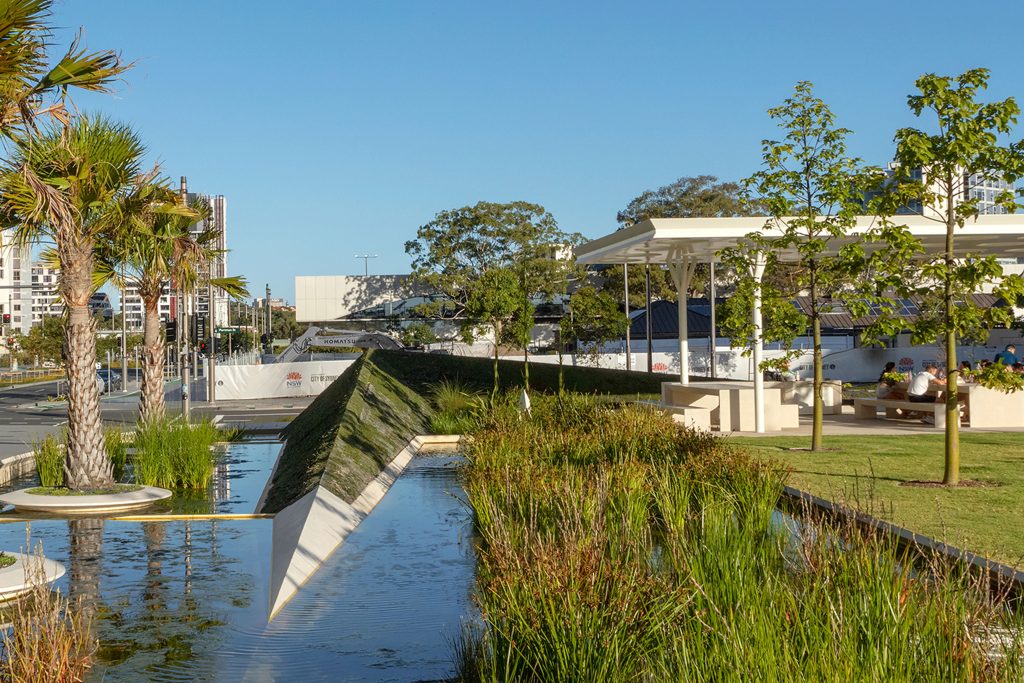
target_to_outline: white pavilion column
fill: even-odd
[[[765,433],[764,381],[760,366],[763,359],[763,345],[762,296],[761,285],[766,265],[766,258],[763,252],[756,252],[750,274],[754,281],[752,309],[753,341],[754,391],[755,431],[759,433]]]
[[[688,384],[689,377],[688,320],[687,310],[688,300],[687,292],[695,269],[696,262],[693,257],[680,251],[670,256],[668,266],[677,291],[678,335],[680,366],[680,384]]]

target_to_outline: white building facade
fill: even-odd
[[[204,195],[189,193],[188,197],[191,202],[202,196],[209,204],[211,209],[211,218],[207,221],[202,221],[193,226],[192,233],[196,235],[212,227],[218,234],[215,247],[219,252],[217,256],[210,264],[209,270],[203,273],[203,279],[208,275],[214,278],[221,278],[227,275],[227,201],[225,195]],[[144,320],[144,309],[142,300],[135,288],[127,288],[124,297],[124,307],[126,318],[126,324],[129,330],[138,331],[143,330]],[[177,300],[177,291],[171,292],[170,283],[166,283],[159,304],[159,312],[161,319],[165,321],[176,318],[179,307]],[[226,327],[229,321],[228,298],[215,290],[213,307],[214,315],[213,327]],[[198,313],[204,315],[210,311],[209,290],[203,286],[195,295],[194,301],[188,301],[186,307],[190,314]]]
[[[0,232],[0,319],[3,323],[3,332],[9,334],[14,333],[27,334],[31,326],[32,318],[31,260],[29,249],[20,247],[14,244],[9,231]]]
[[[46,317],[54,317],[63,315],[64,307],[59,301],[57,286],[59,270],[37,261],[32,263],[31,271],[32,293],[32,325],[40,324]]]

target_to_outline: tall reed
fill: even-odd
[[[720,438],[681,427],[641,407],[614,410],[592,398],[568,395],[560,399],[536,397],[530,419],[502,402],[486,415],[468,448],[464,486],[479,535],[478,601],[484,624],[469,630],[455,648],[461,675],[465,681],[858,680],[1018,680],[1021,675],[1021,618],[978,580],[955,566],[922,559],[858,528],[808,519],[784,523],[775,508],[787,473],[775,463],[752,459]]]
[[[116,481],[121,481],[125,475],[128,453],[128,446],[129,442],[120,426],[110,425],[104,428],[104,441],[107,455],[113,467],[113,475]]]
[[[7,616],[10,621],[10,628],[2,633],[3,657],[0,661],[0,679],[14,683],[80,683],[90,668],[97,644],[92,634],[91,618],[80,606],[57,591],[51,591],[42,568],[41,551],[29,556],[25,573],[32,587],[29,594],[14,603]]]
[[[48,434],[41,440],[35,441],[33,445],[33,453],[35,468],[42,487],[62,487],[64,479],[63,468],[65,458],[63,440],[53,435]]]
[[[215,463],[216,455],[211,449],[212,444],[219,440],[219,432],[212,422],[205,420],[191,424],[165,420],[139,424],[135,437],[135,454],[132,461],[136,482],[145,485],[172,488],[203,489],[209,485]]]

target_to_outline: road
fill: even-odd
[[[55,396],[57,392],[57,381],[0,389],[0,458],[18,454],[30,450],[33,442],[43,438],[47,434],[56,434],[67,418],[63,410],[59,413],[35,408],[25,408],[39,402],[46,402],[48,397]]]
[[[30,450],[33,443],[48,434],[57,434],[67,419],[66,405],[50,403],[47,399],[57,395],[57,381],[0,389],[0,459]],[[215,406],[196,400],[192,405],[192,414],[197,417],[213,417],[220,415],[226,421],[242,425],[285,422],[295,416],[312,401],[313,397],[302,398],[220,402]],[[138,416],[138,391],[123,392],[116,390],[100,397],[103,419],[106,423],[134,423]],[[167,411],[171,417],[181,413],[180,386],[172,381],[166,388]],[[193,396],[204,396],[197,385],[193,391]]]

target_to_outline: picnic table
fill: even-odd
[[[1024,427],[1024,392],[1009,393],[989,388],[973,383],[959,383],[957,388],[958,400],[964,407],[964,420],[965,426],[976,428],[999,428]],[[905,401],[890,401],[886,399],[857,399],[854,406],[858,417],[877,417],[876,411],[878,407],[885,408],[887,416],[891,417],[895,416],[895,408],[909,409]],[[922,412],[933,412],[937,414],[943,411],[928,403],[916,403],[910,408]],[[934,396],[946,390],[946,385],[933,382],[929,385],[928,394]],[[899,382],[894,386],[906,394],[909,382]],[[936,426],[941,428],[941,421],[937,419]],[[863,409],[857,412],[859,402]]]
[[[686,384],[675,382],[662,382],[662,405],[671,409],[677,409],[692,422],[699,425],[705,421],[722,432],[737,431],[755,432],[754,397],[754,382],[697,382]],[[786,428],[797,428],[799,424],[799,406],[795,404],[784,404],[782,398],[783,392],[780,386],[770,386],[767,382],[764,390],[765,410],[765,427],[767,431],[780,431]]]

